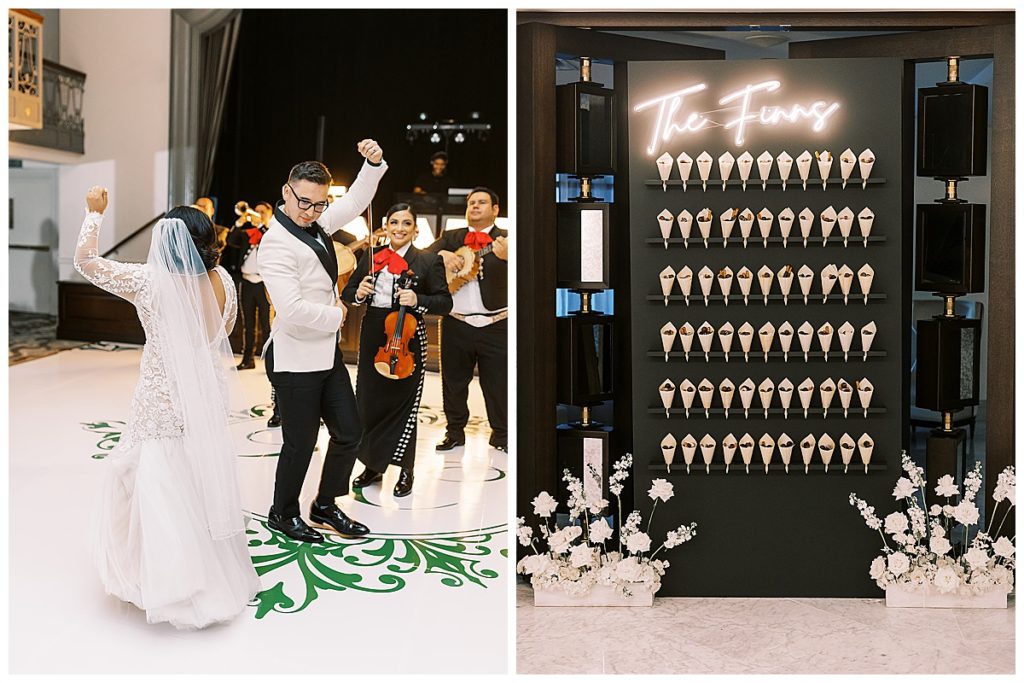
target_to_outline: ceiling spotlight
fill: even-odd
[[[427,119],[427,115],[424,111],[419,114],[419,120],[422,121],[426,121]]]
[[[462,143],[465,141],[465,137],[463,133],[462,132],[458,132],[454,137],[454,141],[457,143]]]
[[[473,120],[479,120],[480,118],[480,112],[478,111],[474,111],[470,113],[470,118]]]
[[[432,134],[430,138],[430,142],[436,144],[440,142],[441,138],[439,134],[435,132],[435,133]]]

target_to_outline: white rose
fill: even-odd
[[[980,548],[975,547],[970,549],[964,556],[964,558],[971,567],[972,569],[977,570],[983,569],[988,563],[990,558],[987,552]]]
[[[942,507],[938,505],[932,505],[929,510],[929,514],[933,517],[938,517],[942,512]]]
[[[902,512],[894,512],[886,517],[884,523],[886,532],[892,535],[903,534],[901,533],[907,530],[909,525],[907,517]]]
[[[603,543],[609,539],[613,534],[613,530],[605,519],[603,517],[590,525],[590,541],[599,544]]]
[[[870,566],[870,577],[877,582],[884,574],[886,570],[886,562],[884,557],[880,556],[873,560]]]
[[[570,561],[573,567],[579,568],[590,565],[593,561],[594,549],[585,545],[578,545],[571,550]]]
[[[557,500],[545,491],[542,491],[538,496],[533,499],[534,513],[543,518],[550,517],[557,507]]]
[[[646,533],[638,531],[624,538],[628,551],[633,554],[650,551],[651,539]]]
[[[1008,559],[1013,557],[1015,551],[1014,544],[1004,536],[998,539],[992,546],[995,555]]]
[[[660,478],[652,480],[652,485],[648,492],[648,496],[653,500],[661,499],[663,503],[666,502],[674,495],[673,490],[673,485],[666,480]]]
[[[952,497],[958,495],[959,492],[951,475],[945,475],[937,481],[937,485],[935,491],[937,495],[945,497]]]
[[[953,508],[953,516],[956,521],[965,525],[975,525],[979,519],[979,512],[977,506],[968,501],[964,501]]]
[[[915,489],[914,484],[908,479],[902,476],[897,482],[896,486],[893,491],[893,495],[897,501],[898,500],[911,497],[914,493]]]
[[[616,567],[616,574],[620,581],[633,582],[638,581],[642,571],[642,567],[637,561],[635,557],[630,557],[620,561]]]
[[[1012,574],[1007,567],[1001,565],[997,565],[989,570],[990,577],[994,585],[999,586],[1004,586],[1008,587],[1012,586]]]
[[[930,550],[937,555],[946,555],[951,549],[951,545],[947,539],[939,536],[932,536],[930,543]]]
[[[519,541],[519,543],[524,546],[529,546],[532,540],[533,530],[532,528],[523,526],[525,527],[521,527],[517,530],[517,534]]]
[[[937,570],[934,580],[934,584],[940,592],[947,593],[954,591],[960,585],[960,580],[954,568],[949,566],[944,566]]]
[[[589,509],[591,513],[595,515],[599,515],[604,509],[608,507],[609,503],[606,499],[602,498],[594,501],[589,501]]]
[[[898,577],[905,573],[909,568],[910,564],[907,556],[901,552],[895,552],[888,557],[888,568],[890,573],[894,576]]]

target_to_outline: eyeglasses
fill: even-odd
[[[296,200],[299,209],[304,211],[312,208],[314,212],[321,213],[327,209],[330,204],[330,199],[320,202],[313,202],[305,198],[298,196],[293,187],[291,187],[290,183],[286,183]]]

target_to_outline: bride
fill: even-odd
[[[99,574],[107,592],[144,610],[150,623],[168,622],[179,628],[199,628],[237,616],[261,588],[249,556],[227,417],[237,382],[228,338],[236,317],[236,295],[230,275],[218,265],[217,237],[212,222],[198,209],[177,206],[155,225],[147,264],[122,263],[98,256],[99,230],[108,199],[107,189],[93,186],[86,197],[88,211],[79,236],[74,262],[76,269],[92,283],[133,303],[146,333],[138,383],[134,392],[127,426],[115,451],[109,456],[93,543]]]

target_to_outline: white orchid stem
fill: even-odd
[[[985,533],[987,534],[991,531],[992,525],[994,522],[995,517],[995,513],[998,508],[1000,501],[996,501],[991,513],[990,521]]]
[[[1015,506],[1011,505],[1006,511],[995,533],[991,538],[997,538],[999,533],[1005,521],[1008,516],[1010,511]],[[994,516],[994,510],[993,512],[993,518]]]
[[[653,516],[659,499],[655,497],[651,512],[646,529],[645,533],[649,534],[650,530],[650,526],[653,520]]]

